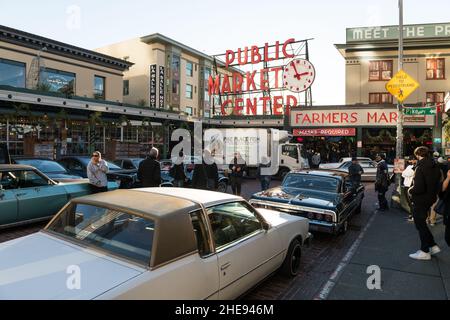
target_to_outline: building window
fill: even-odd
[[[75,94],[75,87],[76,75],[73,73],[66,72],[58,70],[43,68],[41,68],[40,75],[40,85],[42,89],[45,85],[45,90],[52,92],[58,92],[66,94]]]
[[[186,107],[186,113],[191,116],[192,116],[192,107]]]
[[[191,99],[193,99],[193,86],[188,84],[186,86],[186,98]]]
[[[97,99],[101,100],[105,100],[105,78],[100,76],[95,76],[94,79],[94,98]]]
[[[369,72],[369,81],[386,81],[391,79],[392,78],[393,66],[393,61],[391,60],[382,60],[378,61],[370,61]]]
[[[193,77],[193,63],[191,62],[187,62],[186,65],[186,72],[187,76],[192,77]]]
[[[210,112],[208,111],[204,111],[204,117],[206,118],[210,118]]]
[[[123,94],[124,96],[128,96],[129,94],[129,80],[124,80],[123,83]]]
[[[443,103],[444,101],[445,96],[445,92],[427,92],[426,95],[426,103],[434,105],[434,104]]]
[[[389,93],[369,93],[369,104],[392,104],[393,102],[393,96]]]
[[[25,75],[26,71],[26,67],[25,63],[18,62],[2,59],[0,59],[0,85],[10,86],[14,87],[25,88],[26,77]]]
[[[427,75],[427,80],[445,79],[445,59],[443,58],[437,58],[435,59],[427,59],[426,61]]]

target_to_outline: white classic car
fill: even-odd
[[[0,299],[236,299],[278,269],[291,277],[299,273],[302,246],[311,239],[308,219],[264,209],[255,209],[242,198],[226,194],[192,189],[168,188],[146,188],[148,189],[120,190],[72,199],[43,230],[37,233],[0,244]]]

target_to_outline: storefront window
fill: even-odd
[[[101,100],[105,100],[105,77],[95,76],[94,81],[94,98],[97,99]]]
[[[426,97],[426,103],[429,104],[443,103],[444,102],[445,92],[427,92]]]
[[[58,92],[66,94],[75,94],[75,87],[76,75],[73,73],[64,72],[64,71],[42,68],[40,72],[40,82],[47,85],[50,92]]]
[[[190,115],[192,115],[192,111],[193,113],[192,107],[186,107],[186,108],[185,112]]]
[[[3,59],[0,59],[0,85],[10,86],[22,88],[25,88],[25,79],[26,67],[24,63],[17,62]]]
[[[392,79],[393,61],[391,60],[382,60],[380,61],[370,61],[369,70],[369,80],[372,81],[386,81]]]
[[[426,61],[426,65],[427,71],[426,69],[427,75],[427,80],[445,79],[445,59],[443,58],[438,58],[436,59],[427,59]]]

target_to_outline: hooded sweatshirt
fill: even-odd
[[[433,159],[429,158],[425,158],[419,161],[418,161],[413,180],[413,186],[409,190],[411,197],[412,202],[416,205],[418,205],[426,207],[430,207],[436,200],[439,192],[441,180],[441,171],[439,167]]]

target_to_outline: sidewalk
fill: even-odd
[[[448,300],[450,296],[450,249],[444,241],[444,227],[441,221],[430,229],[442,251],[430,261],[416,261],[407,256],[420,248],[418,234],[413,223],[406,221],[406,213],[397,209],[391,209],[386,212],[376,212],[374,219],[362,239],[360,244],[346,266],[336,279],[327,299],[332,300],[396,300],[413,299]],[[366,285],[367,280],[371,274],[366,274],[367,266],[376,265],[381,268],[381,290],[369,290]]]

